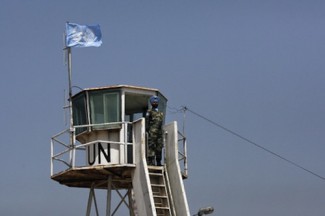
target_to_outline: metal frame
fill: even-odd
[[[181,138],[178,139],[179,145],[181,145],[183,151],[180,151],[180,147],[179,150],[179,161],[182,161],[183,159],[183,168],[182,175],[184,179],[188,178],[188,165],[187,148],[187,144],[185,135],[178,131],[178,134]]]
[[[116,145],[125,146],[124,151],[125,161],[127,154],[127,146],[133,144],[128,142],[126,138],[127,134],[127,126],[131,122],[113,122],[115,123],[93,124],[76,126],[72,127],[74,132],[76,128],[88,127],[99,126],[105,126],[115,124],[113,125],[119,124],[123,125],[124,135],[124,142],[111,141],[103,140],[98,140],[90,142],[83,144],[76,144],[76,136],[69,128],[55,135],[51,139],[51,176],[55,175],[54,164],[55,161],[61,162],[62,164],[66,165],[66,169],[69,169],[77,167],[88,167],[84,165],[76,164],[76,158],[77,150],[85,150],[87,146],[94,144],[98,142],[104,143],[108,143]],[[62,141],[64,135],[68,135],[73,142],[67,141]],[[59,147],[64,148],[63,150],[59,151],[56,149]],[[68,155],[69,155],[68,159],[64,160],[63,157]],[[124,162],[120,161],[120,164],[127,164]],[[64,171],[63,169],[59,171]],[[133,153],[134,156],[134,150]]]
[[[93,183],[91,188],[90,188],[88,200],[87,205],[86,216],[90,216],[92,208],[92,203],[94,203],[95,211],[97,216],[99,216],[99,212],[97,202],[95,190],[96,186],[107,184],[107,194],[106,211],[105,215],[108,216],[114,216],[122,205],[124,203],[125,206],[129,209],[130,213],[131,216],[135,215],[132,205],[132,200],[130,196],[132,196],[132,194],[131,189],[126,190],[126,192],[123,196],[122,194],[119,190],[115,188],[114,184],[112,182],[112,176],[110,175],[107,180],[106,182],[102,182],[98,184]],[[117,206],[113,209],[111,205],[112,196],[112,192],[114,189],[115,191],[120,198],[121,199]],[[129,203],[125,202],[127,197],[129,198],[128,201]]]
[[[85,150],[87,146],[91,145],[98,142],[104,143],[108,143],[116,145],[124,145],[125,147],[129,145],[133,145],[133,143],[126,142],[127,140],[127,126],[131,122],[113,122],[115,123],[94,124],[75,126],[73,128],[73,132],[77,128],[99,126],[105,126],[115,124],[113,125],[119,124],[123,125],[124,134],[124,138],[125,142],[121,142],[102,140],[98,140],[82,144],[77,145],[76,142],[75,133],[71,133],[70,129],[67,129],[55,135],[51,139],[51,176],[55,175],[54,170],[54,162],[57,161],[63,163],[68,169],[77,167],[81,167],[83,165],[76,164],[76,158],[77,150]],[[184,178],[188,178],[188,167],[187,146],[186,137],[182,133],[178,131],[180,137],[178,140],[181,147],[179,150],[179,161],[183,161],[183,169],[182,174]],[[72,136],[73,143],[69,144],[66,142],[59,139],[66,134]],[[64,150],[56,153],[55,146],[59,146],[64,148]],[[67,160],[62,159],[62,157],[67,154],[69,154],[69,159]],[[126,159],[127,153],[127,148],[124,148],[124,156]],[[133,156],[134,154],[134,148],[133,150]],[[126,164],[120,162],[120,164]]]

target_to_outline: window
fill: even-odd
[[[74,98],[73,99],[72,103],[73,109],[73,124],[74,126],[81,125],[88,125],[87,116],[86,99],[85,94],[81,94]],[[87,130],[87,127],[83,127],[81,128],[77,128],[76,130],[76,134],[82,133],[83,132]]]
[[[119,93],[117,92],[109,92],[102,91],[98,92],[90,92],[90,97],[91,123],[94,124],[99,124],[115,122],[120,122],[120,100]],[[98,129],[110,127],[112,126],[96,126],[95,129]]]

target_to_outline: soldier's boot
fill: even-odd
[[[161,152],[157,152],[156,155],[156,162],[157,166],[162,166],[161,161],[162,159]]]

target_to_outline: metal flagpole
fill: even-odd
[[[72,69],[71,64],[72,66],[71,61],[71,47],[67,47],[66,50],[67,48],[68,58],[68,73],[69,89],[69,103],[70,119],[70,131],[72,131],[73,127],[72,109]]]
[[[69,94],[69,106],[70,124],[69,122],[70,130],[70,146],[72,147],[72,151],[70,153],[70,163],[73,168],[74,166],[74,158],[75,154],[74,145],[74,135],[73,120],[73,116],[72,97],[72,63],[71,47],[66,47],[67,52],[68,56],[68,76]]]
[[[67,42],[66,37],[67,39],[67,34],[65,31],[64,35],[64,39],[65,49],[67,53],[68,64],[68,75],[69,99],[69,109],[70,119],[69,123],[70,129],[70,136],[71,134],[70,141],[70,142],[71,147],[74,143],[73,134],[74,134],[73,121],[73,117],[72,100],[72,62],[71,64],[72,60],[71,47],[67,46]],[[67,24],[69,23],[68,21]]]

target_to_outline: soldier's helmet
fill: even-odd
[[[150,103],[153,104],[154,102],[159,103],[159,97],[157,96],[151,96],[150,99]]]

